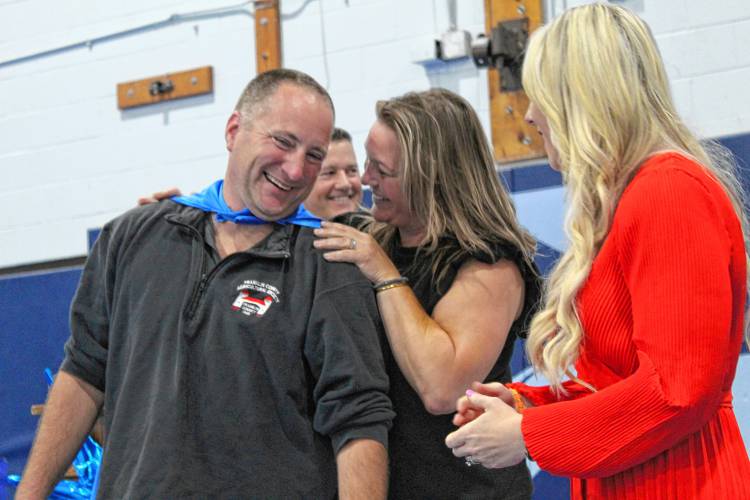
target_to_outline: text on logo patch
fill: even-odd
[[[245,280],[242,284],[237,287],[238,294],[232,305],[232,310],[239,311],[248,316],[263,316],[270,308],[275,303],[279,302],[280,291],[272,285],[254,280]]]

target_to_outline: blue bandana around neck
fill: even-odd
[[[264,224],[272,222],[283,224],[291,224],[315,228],[320,227],[320,219],[309,212],[301,204],[295,213],[287,217],[273,221],[267,221],[254,216],[247,208],[237,211],[232,211],[225,201],[223,195],[223,180],[218,180],[199,193],[186,196],[175,196],[170,199],[180,204],[197,208],[206,212],[212,212],[216,214],[217,221],[222,222],[228,221],[238,224]]]

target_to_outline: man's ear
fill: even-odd
[[[228,151],[232,151],[237,133],[239,130],[241,117],[239,112],[235,110],[230,116],[227,122],[225,129],[225,135],[226,147]]]

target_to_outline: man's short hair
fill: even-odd
[[[346,142],[352,143],[352,138],[350,134],[345,130],[341,128],[335,127],[332,134],[331,138],[331,142],[344,141],[348,141]]]
[[[332,99],[326,89],[322,86],[313,78],[308,74],[295,70],[282,68],[267,71],[258,75],[249,82],[242,93],[234,109],[247,116],[252,116],[257,107],[262,104],[265,100],[276,92],[280,85],[286,83],[298,86],[309,90],[325,98],[335,117],[335,110]]]

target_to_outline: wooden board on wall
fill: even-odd
[[[279,4],[278,0],[259,0],[255,2],[255,32],[256,54],[256,68],[257,74],[270,70],[280,68],[282,64],[281,55],[281,33]]]
[[[545,155],[542,141],[535,128],[528,125],[523,120],[529,102],[524,91],[501,92],[499,71],[491,67],[488,72],[492,137],[495,159],[499,164],[541,157]],[[542,0],[485,0],[485,12],[487,36],[498,22],[528,17],[530,33],[542,24]]]
[[[213,89],[213,77],[211,65],[180,72],[168,73],[139,80],[117,84],[117,90],[118,108],[122,110],[167,101],[211,93]],[[152,86],[157,82],[170,82],[173,88],[169,92],[157,93],[152,92]]]

